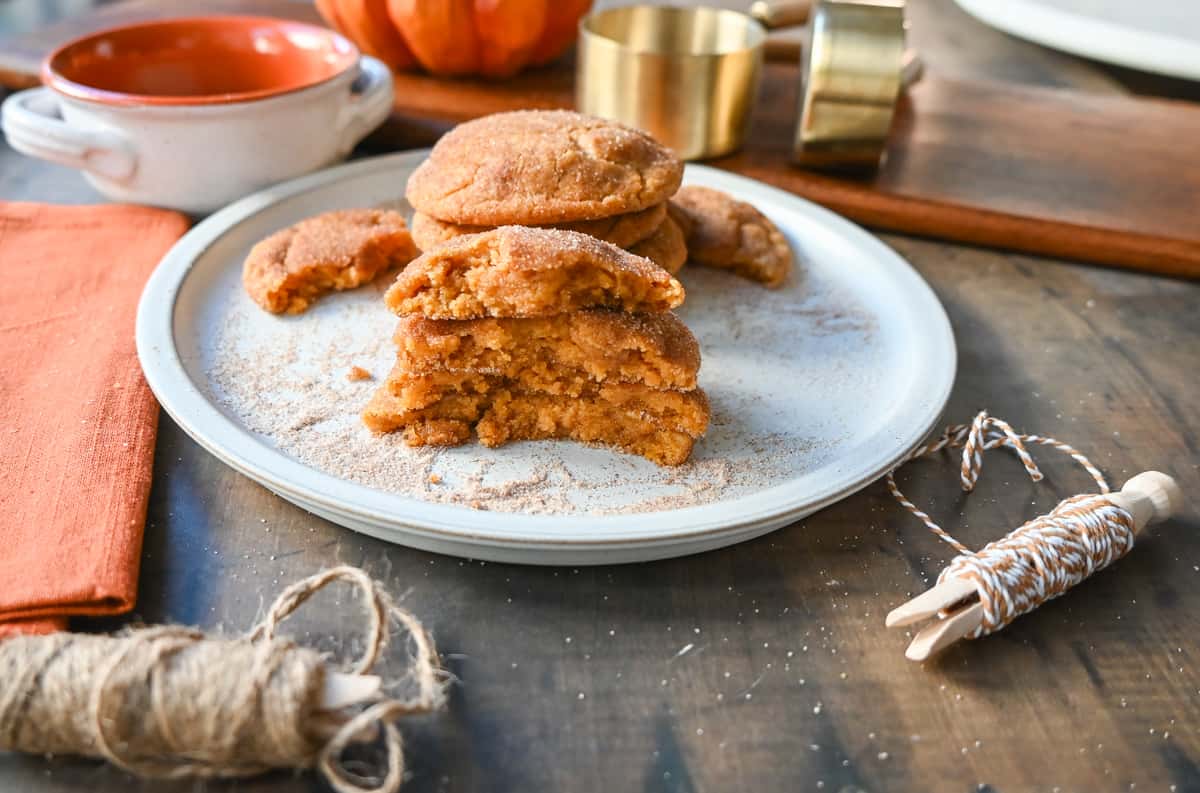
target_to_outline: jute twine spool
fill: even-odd
[[[114,636],[70,634],[10,638],[0,642],[0,749],[46,754],[73,754],[102,758],[137,775],[162,778],[199,777],[244,777],[276,768],[318,768],[337,793],[391,793],[399,788],[404,772],[401,736],[393,721],[403,715],[429,712],[443,705],[446,675],[439,667],[435,646],[417,618],[397,607],[387,593],[361,569],[342,565],[288,586],[253,632],[238,638],[210,637],[195,629],[175,625],[134,629]],[[403,675],[384,688],[408,692],[404,696],[376,695],[363,708],[321,711],[321,694],[329,664],[322,654],[275,634],[279,623],[325,586],[339,580],[354,584],[362,593],[368,616],[367,648],[349,671],[360,674],[372,670],[389,640],[393,621],[406,632],[406,663]],[[378,774],[351,772],[341,757],[352,743],[381,741],[384,755]]]

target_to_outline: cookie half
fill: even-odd
[[[243,285],[250,297],[263,309],[273,313],[301,313],[321,295],[330,291],[351,289],[373,280],[380,272],[408,262],[418,253],[402,214],[393,211],[374,209],[352,209],[328,212],[307,219],[267,237],[252,248],[243,265]]]
[[[677,465],[687,460],[695,441],[708,429],[709,405],[703,391],[654,390],[643,385],[619,383],[595,386],[576,396],[563,396],[523,388],[502,377],[473,374],[433,376],[397,372],[375,393],[362,415],[364,423],[375,432],[403,431],[409,445],[454,445],[469,440],[473,429],[483,444],[492,447],[516,440],[565,439],[608,444],[664,465]]]
[[[433,319],[476,319],[488,317],[528,317],[549,316],[592,307],[613,308],[632,313],[666,311],[683,303],[685,291],[678,281],[652,262],[590,236],[574,232],[516,226],[504,226],[488,232],[456,238],[416,258],[402,271],[384,298],[388,307],[401,316],[414,314]]]

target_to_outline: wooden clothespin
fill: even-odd
[[[890,612],[884,623],[889,628],[911,625],[926,620],[935,620],[917,633],[904,654],[911,660],[923,661],[954,643],[975,633],[983,623],[984,609],[976,583],[970,580],[951,577]],[[1182,505],[1182,492],[1174,479],[1166,474],[1150,471],[1138,475],[1129,480],[1120,491],[1100,497],[1131,514],[1135,536],[1147,525],[1165,520],[1178,512]]]
[[[371,700],[382,690],[382,680],[380,676],[373,675],[330,672],[325,675],[319,704],[322,711],[335,711]]]

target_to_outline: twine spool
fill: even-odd
[[[971,424],[949,426],[937,440],[914,449],[899,465],[947,448],[963,448],[959,479],[965,492],[973,490],[980,474],[983,451],[1004,447],[1014,450],[1034,483],[1044,479],[1025,444],[1048,445],[1069,455],[1090,474],[1101,492],[1067,498],[1048,514],[1031,520],[1002,538],[974,552],[950,535],[899,491],[895,481],[895,469],[886,476],[887,486],[895,498],[937,536],[960,552],[939,575],[938,584],[951,579],[964,579],[975,585],[983,611],[981,624],[966,636],[972,639],[998,631],[1023,614],[1060,595],[1129,552],[1133,548],[1136,529],[1132,513],[1108,500],[1109,487],[1103,475],[1082,453],[1055,438],[1016,433],[1007,422],[981,411]]]
[[[0,640],[0,749],[43,754],[73,754],[102,758],[136,775],[160,778],[249,776],[275,768],[318,768],[337,793],[392,793],[399,788],[404,772],[402,742],[394,721],[398,716],[433,711],[443,703],[445,675],[440,669],[434,644],[418,620],[396,606],[386,592],[361,569],[342,565],[288,586],[251,634],[234,638],[213,637],[181,625],[134,629],[112,636],[65,633]],[[322,711],[320,696],[329,664],[321,654],[275,634],[279,623],[325,586],[339,579],[354,584],[362,593],[368,617],[367,648],[350,672],[369,673],[388,643],[394,620],[407,633],[407,662],[403,676],[387,686],[410,692],[401,698],[378,695],[362,710]],[[379,774],[369,775],[350,771],[341,759],[349,744],[377,740],[380,735],[385,755]]]

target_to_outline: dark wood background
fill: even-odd
[[[243,630],[285,584],[338,561],[362,565],[384,580],[431,626],[459,682],[446,713],[405,723],[411,777],[405,791],[811,791],[1200,791],[1200,523],[1197,519],[1200,333],[1200,285],[889,235],[883,238],[916,266],[945,303],[959,342],[959,373],[947,419],[965,421],[983,406],[1022,429],[1061,437],[1087,452],[1116,483],[1147,468],[1178,476],[1190,501],[1184,517],[1152,529],[1128,558],[994,637],[964,644],[922,667],[902,658],[908,635],[881,627],[885,612],[925,586],[952,554],[892,501],[880,484],[787,529],[736,547],[674,561],[606,568],[544,569],[471,562],[393,547],[324,522],[283,501],[217,462],[164,417],[161,425],[137,617]],[[912,38],[931,66],[945,74],[1059,86],[1112,94],[1133,90],[1195,99],[1196,86],[1102,67],[1015,40],[979,25],[946,0],[912,0]],[[1086,475],[1049,450],[1037,455],[1049,479],[1032,485],[1015,461],[1000,452],[986,459],[981,488],[966,499],[957,490],[954,462],[922,462],[904,474],[907,491],[971,543],[980,545],[1091,485]],[[91,761],[0,756],[0,790],[30,792],[177,790],[250,791],[323,790],[312,775],[276,774],[247,782],[145,783]],[[75,172],[20,157],[6,147],[0,149],[0,198],[78,203],[100,201]],[[311,640],[351,652],[354,604],[344,597],[320,599],[295,627]],[[0,20],[12,30],[89,3],[0,2]]]

